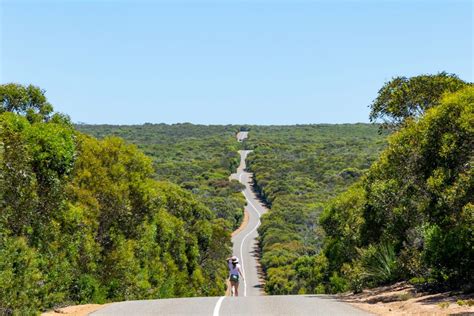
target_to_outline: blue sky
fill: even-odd
[[[147,122],[222,124],[237,123],[274,124],[368,122],[369,105],[384,82],[397,75],[409,76],[444,71],[455,73],[465,80],[473,81],[473,14],[471,1],[238,1],[17,1],[0,0],[1,14],[0,81],[37,85],[46,90],[49,99],[58,111],[69,114],[75,122],[123,124],[139,124]]]

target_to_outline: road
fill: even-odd
[[[350,315],[359,316],[370,315],[349,305],[338,301],[326,295],[290,295],[286,296],[263,296],[229,297],[222,298],[216,297],[167,299],[140,301],[130,301],[111,304],[91,315],[99,315],[116,316],[141,315],[145,316],[152,315],[178,315],[209,316],[226,316],[230,315],[235,316],[245,315],[266,316],[285,316],[338,315],[345,316]]]
[[[246,131],[242,131],[238,133],[237,133],[236,137],[239,142],[241,142],[248,138],[248,132]]]
[[[236,173],[231,175],[231,178],[236,179],[245,185],[243,192],[247,202],[245,209],[249,216],[247,226],[232,238],[233,246],[233,255],[236,255],[240,260],[242,271],[244,275],[244,279],[239,287],[239,295],[244,296],[258,296],[263,294],[261,286],[261,281],[258,272],[257,248],[256,237],[258,236],[257,229],[260,224],[260,216],[268,210],[260,203],[252,190],[251,184],[253,175],[245,171],[246,166],[245,162],[246,158],[250,151],[246,150],[239,151],[241,158],[241,162]]]
[[[256,246],[257,229],[260,224],[260,216],[268,210],[259,202],[251,187],[252,175],[245,171],[246,166],[245,161],[250,151],[240,150],[241,162],[236,173],[231,175],[231,179],[236,179],[245,185],[243,193],[247,201],[246,210],[249,215],[248,225],[232,238],[233,244],[233,254],[239,257],[241,261],[244,278],[239,288],[239,297],[208,297],[167,299],[119,302],[111,304],[91,314],[95,316],[155,315],[198,315],[216,316],[239,315],[289,315],[294,316],[303,315],[370,315],[366,313],[327,295],[298,295],[276,296],[264,296],[259,278]],[[237,135],[237,141],[242,141],[248,136],[248,132],[242,132]]]

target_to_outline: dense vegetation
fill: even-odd
[[[320,283],[338,290],[350,288],[358,292],[363,286],[372,286],[409,278],[415,283],[435,284],[472,291],[474,280],[474,230],[474,180],[472,166],[474,159],[474,87],[470,86],[441,98],[438,105],[430,109],[418,120],[412,120],[389,138],[389,145],[366,175],[348,191],[329,203],[321,219],[327,237],[321,258],[327,259],[326,273],[330,278],[321,278]]]
[[[259,230],[262,253],[262,264],[266,272],[266,281],[265,288],[268,293],[275,294],[312,292],[304,282],[310,278],[304,273],[312,264],[309,258],[320,252],[323,234],[318,222],[325,202],[343,191],[360,178],[375,159],[385,144],[385,136],[378,134],[378,127],[368,124],[345,124],[343,125],[311,125],[289,126],[251,126],[247,146],[255,151],[248,156],[248,167],[254,174],[255,187],[265,201],[271,207],[271,211],[263,216],[262,225]]]
[[[281,128],[265,135],[264,129],[252,128],[250,147],[255,147],[255,153],[249,157],[250,167],[255,174],[255,185],[273,209],[262,219],[261,234],[262,263],[267,273],[266,290],[271,294],[302,293],[331,293],[349,290],[359,291],[366,286],[375,286],[401,280],[407,280],[428,286],[456,287],[471,291],[473,286],[474,234],[474,180],[472,172],[474,141],[474,88],[452,75],[442,74],[396,79],[385,84],[372,106],[372,118],[388,117],[383,126],[395,132],[389,137],[388,146],[369,169],[365,171],[381,148],[380,141],[370,129],[360,134],[351,126],[352,132],[334,134],[326,139],[315,132],[316,127],[300,127],[288,130]]]
[[[230,253],[230,232],[228,225],[191,193],[169,182],[160,182],[153,179],[154,171],[152,160],[135,147],[116,137],[107,137],[101,140],[76,132],[67,117],[53,112],[42,91],[35,86],[0,85],[0,313],[33,314],[43,309],[64,304],[182,296],[220,295],[224,292],[226,269],[223,259]]]
[[[234,180],[229,183],[229,175],[235,171],[240,162],[240,157],[237,152],[240,146],[235,139],[235,135],[238,129],[236,126],[216,126],[194,125],[189,123],[168,125],[164,124],[149,124],[126,126],[98,125],[76,125],[77,129],[85,133],[101,138],[107,136],[118,136],[136,145],[146,154],[153,159],[154,167],[154,177],[158,180],[166,180],[177,184],[196,195],[217,217],[225,219],[228,227],[234,229],[238,227],[243,217],[244,198],[240,192],[242,188],[241,184]]]
[[[136,299],[223,294],[226,268],[222,263],[230,250],[230,231],[240,223],[244,201],[239,183],[227,181],[239,161],[235,139],[236,126],[216,126],[147,124],[140,126],[73,126],[67,116],[55,113],[41,90],[36,86],[0,85],[0,313],[31,314],[47,308],[64,304]],[[280,126],[245,126],[252,131],[244,145],[254,151],[248,158],[249,169],[255,173],[255,189],[272,210],[263,217],[259,230],[263,264],[266,274],[265,290],[270,294],[331,293],[411,279],[413,283],[433,284],[472,290],[474,282],[474,180],[472,166],[474,159],[474,88],[452,75],[443,74],[395,79],[385,84],[372,105],[371,119],[382,119],[387,131],[380,135],[378,125],[359,124]]]

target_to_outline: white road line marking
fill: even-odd
[[[244,297],[247,296],[247,286],[245,272],[244,261],[243,250],[243,246],[247,237],[255,231],[260,225],[261,224],[260,219],[261,214],[252,202],[246,193],[247,186],[248,185],[243,183],[246,187],[242,192],[247,202],[254,210],[257,214],[258,221],[255,227],[243,237],[240,247],[240,253],[242,272],[244,279]],[[245,171],[241,170],[238,178],[240,183],[242,183],[242,176],[244,175]],[[219,316],[217,315],[214,313],[214,316]],[[241,162],[241,166],[243,167],[243,165]],[[220,304],[220,302],[217,303]],[[217,304],[216,307],[217,309]]]
[[[256,225],[251,231],[246,234],[242,240],[240,247],[240,254],[242,270],[242,273],[244,277],[244,297],[247,296],[247,286],[245,272],[243,250],[243,246],[247,237],[255,231],[259,226],[261,224],[260,219],[261,214],[250,200],[245,191],[244,189],[242,192],[247,202],[255,211],[258,215],[258,217],[257,215],[258,221]],[[243,171],[239,176],[239,181],[242,182],[242,177],[244,173]]]
[[[219,312],[223,299],[224,301],[225,296],[221,296],[217,302],[214,308],[213,315],[214,316],[219,316]]]
[[[259,216],[260,218],[261,214],[250,200],[247,196],[247,195],[244,190],[243,193],[247,201],[257,213]]]
[[[259,219],[256,225],[250,232],[246,234],[242,240],[240,248],[240,255],[242,263],[242,273],[244,276],[244,297],[247,296],[247,288],[245,272],[244,266],[243,253],[243,245],[245,241],[246,238],[257,229],[260,224],[260,219]]]
[[[249,197],[248,197],[246,192],[245,189],[242,192],[244,195],[247,201],[251,206],[257,213],[260,218],[261,214],[252,202],[251,202]],[[239,176],[239,182],[243,183],[242,182],[242,176],[244,173],[245,172],[241,172]]]

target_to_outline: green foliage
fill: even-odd
[[[329,279],[329,288],[330,286],[329,292],[332,293],[344,292],[349,289],[349,284],[348,280],[343,277],[339,276],[337,272],[333,272],[332,276]]]
[[[425,259],[433,258],[424,262],[432,266],[438,258],[436,270],[441,270],[455,278],[460,278],[459,273],[466,277],[472,276],[469,266],[473,255],[472,249],[468,246],[472,240],[472,208],[473,184],[472,169],[474,141],[473,115],[474,95],[474,88],[470,87],[444,98],[439,106],[429,111],[419,122],[409,125],[391,138],[389,148],[371,170],[365,185],[368,201],[364,215],[366,219],[362,232],[366,242],[376,242],[381,239],[396,241],[399,251],[409,251],[411,247],[421,249],[425,254]],[[426,227],[424,234],[420,234],[418,227]],[[454,268],[454,271],[444,271],[443,266]],[[426,240],[426,247],[419,241]]]
[[[226,181],[215,186],[216,210],[212,210],[203,203],[205,195],[199,196],[166,181],[155,181],[153,161],[136,147],[117,137],[109,137],[99,140],[74,131],[68,120],[56,114],[40,120],[30,120],[19,114],[26,114],[13,106],[0,114],[0,313],[35,314],[42,310],[70,303],[100,303],[117,300],[191,296],[223,295],[225,288],[226,269],[225,260],[230,251],[230,223],[215,216],[232,217],[237,222],[236,209],[243,206],[240,202],[240,185]],[[216,173],[211,163],[204,172],[212,182],[223,179],[224,168]],[[229,198],[231,212],[225,208],[225,198]],[[230,162],[235,156],[229,155]]]
[[[409,118],[418,118],[428,109],[438,105],[440,100],[444,93],[452,93],[468,85],[455,75],[442,72],[435,75],[421,75],[409,78],[405,77],[395,77],[390,81],[385,83],[383,87],[379,90],[377,97],[371,105],[370,121],[375,122],[380,120],[384,123],[382,127],[399,127]]]
[[[357,293],[361,293],[366,285],[367,287],[366,281],[364,277],[364,271],[361,262],[355,260],[350,263],[344,263],[340,270],[342,274],[349,284],[349,288],[352,292]]]
[[[136,145],[153,160],[154,170],[154,179],[173,182],[190,191],[218,217],[226,220],[226,225],[231,229],[236,229],[241,223],[245,201],[241,193],[242,187],[237,181],[229,182],[229,174],[235,171],[240,162],[240,157],[237,152],[240,146],[235,139],[235,135],[238,130],[238,126],[212,126],[194,125],[189,123],[168,125],[164,124],[147,124],[142,125],[130,126],[96,125],[76,125],[77,129],[85,133],[102,138],[106,136],[119,136]]]
[[[5,113],[0,116],[2,143],[1,159],[2,203],[0,229],[2,241],[0,251],[10,254],[2,257],[2,288],[8,291],[4,301],[0,301],[0,307],[16,312],[37,310],[71,302],[83,303],[116,300],[223,294],[226,273],[225,258],[230,250],[230,232],[221,221],[217,221],[214,214],[190,193],[172,184],[153,180],[152,161],[135,147],[116,137],[106,138],[102,141],[80,134],[75,135],[68,125],[62,126],[52,122],[31,124],[25,119],[11,113]],[[24,257],[13,256],[16,252]]]
[[[328,202],[320,218],[320,223],[325,232],[324,254],[329,259],[331,271],[340,271],[344,263],[354,260],[358,255],[357,248],[361,243],[360,230],[364,223],[363,212],[363,208],[366,202],[365,193],[360,183],[356,183],[345,192]]]
[[[466,300],[458,300],[457,303],[459,306],[474,306],[474,299],[470,299]]]
[[[403,127],[389,137],[389,144],[375,163],[371,165],[383,144],[383,137],[376,134],[376,128],[362,125],[344,126],[251,127],[250,139],[245,146],[255,151],[249,157],[249,169],[255,173],[255,184],[259,193],[272,210],[264,216],[259,230],[263,264],[267,274],[266,290],[271,294],[337,292],[349,289],[359,293],[365,286],[375,286],[414,277],[468,290],[473,288],[474,200],[474,179],[472,171],[474,140],[474,88],[454,76],[443,74],[395,79],[382,88],[373,110],[373,118],[384,118]],[[317,264],[317,271],[309,267]]]
[[[72,129],[67,125],[62,125],[54,123],[48,124],[34,124],[28,129],[25,136],[31,156],[33,160],[31,163],[34,171],[42,182],[50,182],[56,178],[60,178],[70,173],[73,166],[75,151],[75,143],[72,134]]]
[[[433,289],[440,288],[440,283],[434,278],[430,277],[416,276],[417,277],[409,278],[408,282],[418,288],[424,289],[423,288],[430,290],[428,289]]]
[[[378,245],[370,245],[368,248],[360,250],[360,255],[363,271],[363,277],[368,284],[374,284],[376,285],[388,283],[396,281],[399,276],[398,270],[397,259],[393,245],[385,242]]]
[[[230,231],[241,222],[244,201],[239,183],[227,179],[239,162],[235,137],[238,126],[198,126],[189,124],[128,126],[77,126],[82,130],[98,136],[101,140],[74,131],[67,117],[52,113],[42,91],[16,85],[2,85],[1,89],[0,132],[0,313],[30,314],[62,304],[186,296],[223,295],[227,270],[223,261],[230,251]],[[452,94],[441,95],[459,83],[454,76],[441,74],[433,77],[413,78],[401,84],[401,89],[391,106],[409,104],[406,113],[417,118],[405,120],[402,128],[390,136],[388,146],[376,160],[385,143],[385,136],[377,134],[377,126],[363,125],[243,126],[252,133],[243,146],[254,150],[247,160],[258,192],[272,210],[263,216],[259,239],[266,278],[265,289],[271,294],[335,293],[348,290],[361,291],[364,286],[374,286],[402,279],[435,281],[469,289],[473,287],[474,185],[472,166],[474,142],[474,87],[468,86]],[[116,135],[123,136],[137,145],[130,145]]]
[[[377,161],[355,187],[330,202],[326,207],[320,221],[326,233],[323,252],[329,260],[330,272],[342,273],[350,281],[352,290],[360,291],[363,286],[374,286],[402,279],[411,279],[418,282],[446,284],[453,287],[472,288],[474,282],[472,266],[473,259],[474,223],[474,184],[472,171],[474,140],[474,87],[467,87],[455,93],[443,96],[438,106],[431,108],[417,121],[412,121],[390,137],[388,147]],[[324,280],[322,284],[330,284],[330,280]],[[344,231],[349,226],[351,232]]]
[[[325,203],[357,181],[365,172],[384,145],[384,136],[378,134],[377,127],[366,124],[343,125],[310,125],[288,126],[251,126],[250,138],[245,145],[255,151],[248,156],[248,169],[255,173],[254,179],[257,190],[261,196],[271,207],[271,212],[262,216],[262,224],[259,229],[261,250],[263,254],[261,262],[267,274],[266,289],[269,294],[334,292],[348,287],[347,280],[342,280],[341,273],[331,274],[326,270],[337,271],[345,261],[356,257],[357,252],[354,247],[359,239],[364,200],[363,190],[360,185],[351,189],[349,193],[333,202],[330,208],[326,210],[320,223],[320,216]],[[321,225],[325,228],[327,233],[325,258],[318,255],[322,245],[323,235]],[[320,264],[327,261],[327,267],[317,271],[307,272],[311,264]],[[322,284],[323,280],[330,283]],[[342,234],[345,238],[339,239]]]
[[[53,107],[47,100],[45,96],[45,91],[40,89],[41,88],[31,85],[25,86],[13,83],[0,85],[0,113],[9,112],[17,113],[25,116],[31,122],[44,121],[50,119],[50,116],[53,111]]]
[[[413,298],[413,294],[408,292],[408,293],[401,294],[398,296],[398,300],[401,301],[406,301]]]
[[[295,259],[293,265],[282,265],[275,267],[268,268],[267,273],[267,277],[265,285],[266,292],[276,295],[291,294],[299,294],[314,293],[321,294],[327,292],[324,286],[320,287],[322,280],[327,278],[327,259],[322,255],[310,256],[306,255]]]
[[[41,295],[43,283],[42,282],[43,275],[39,269],[39,262],[38,255],[35,250],[28,246],[25,238],[19,237],[5,237],[0,240],[0,314],[8,314],[15,312],[17,314],[35,314],[42,305]]]
[[[43,224],[51,218],[56,218],[64,192],[64,187],[73,166],[75,153],[74,130],[68,125],[62,125],[55,123],[30,123],[24,118],[12,113],[7,112],[0,115],[0,175],[1,193],[0,208],[2,212],[0,218],[0,223],[4,223],[4,227],[8,227],[14,235],[27,235],[33,238],[48,233]]]

